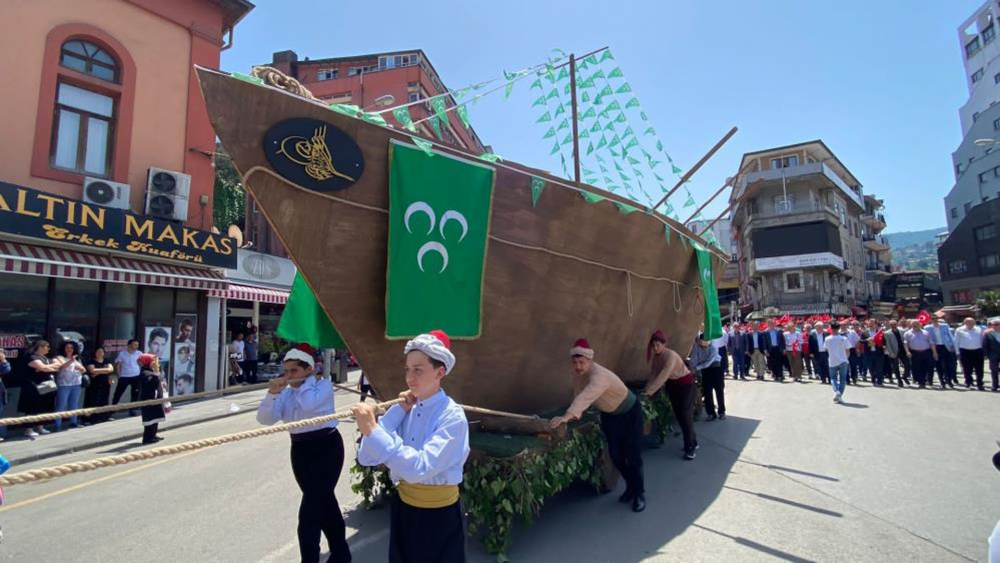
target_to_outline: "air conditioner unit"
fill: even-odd
[[[126,210],[130,209],[130,186],[127,184],[119,183],[97,178],[85,177],[83,187],[83,202],[109,207]]]
[[[185,222],[188,216],[190,185],[191,176],[178,172],[150,167],[147,180],[145,213],[149,216],[161,219]]]

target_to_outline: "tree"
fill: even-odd
[[[981,292],[979,298],[979,304],[982,313],[987,316],[993,316],[1000,315],[1000,290],[991,290],[989,291]]]
[[[213,220],[215,226],[224,233],[230,224],[243,227],[245,215],[246,192],[242,184],[239,174],[228,155],[218,153],[214,159],[215,167],[214,196]]]

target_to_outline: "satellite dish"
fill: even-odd
[[[228,227],[227,234],[228,236],[236,240],[237,247],[243,247],[243,234],[240,228],[236,225],[231,225]]]

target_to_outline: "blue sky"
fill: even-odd
[[[257,0],[257,8],[237,27],[234,47],[223,53],[222,69],[247,72],[252,65],[270,62],[272,52],[293,48],[301,57],[319,58],[420,48],[424,50],[448,87],[455,89],[544,61],[554,47],[582,53],[608,45],[665,145],[680,167],[687,169],[735,124],[741,131],[695,176],[689,188],[700,204],[736,171],[743,152],[822,138],[870,192],[885,198],[888,232],[935,228],[945,225],[943,198],[953,184],[950,155],[962,139],[957,110],[968,97],[956,27],[983,2],[976,0],[920,2],[896,0],[843,0],[832,4],[796,0],[688,2],[511,1],[507,2],[436,1],[415,3],[387,0],[371,8],[329,0]],[[519,82],[509,100],[495,94],[470,108],[471,121],[482,139],[505,158],[561,173],[558,159],[548,156],[553,142],[541,138],[546,128],[534,123],[539,111],[530,107],[538,91],[528,92],[530,80]],[[715,216],[724,205],[714,203],[704,215]]]

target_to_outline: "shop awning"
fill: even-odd
[[[41,246],[0,241],[0,272],[134,284],[205,290],[225,291],[228,285],[222,274],[213,270],[192,268],[106,255],[100,255]]]
[[[262,303],[279,304],[283,304],[287,302],[290,292],[281,290],[248,286],[229,283],[228,289],[220,290],[209,290],[209,296],[231,299],[235,299],[249,301],[257,301]]]

